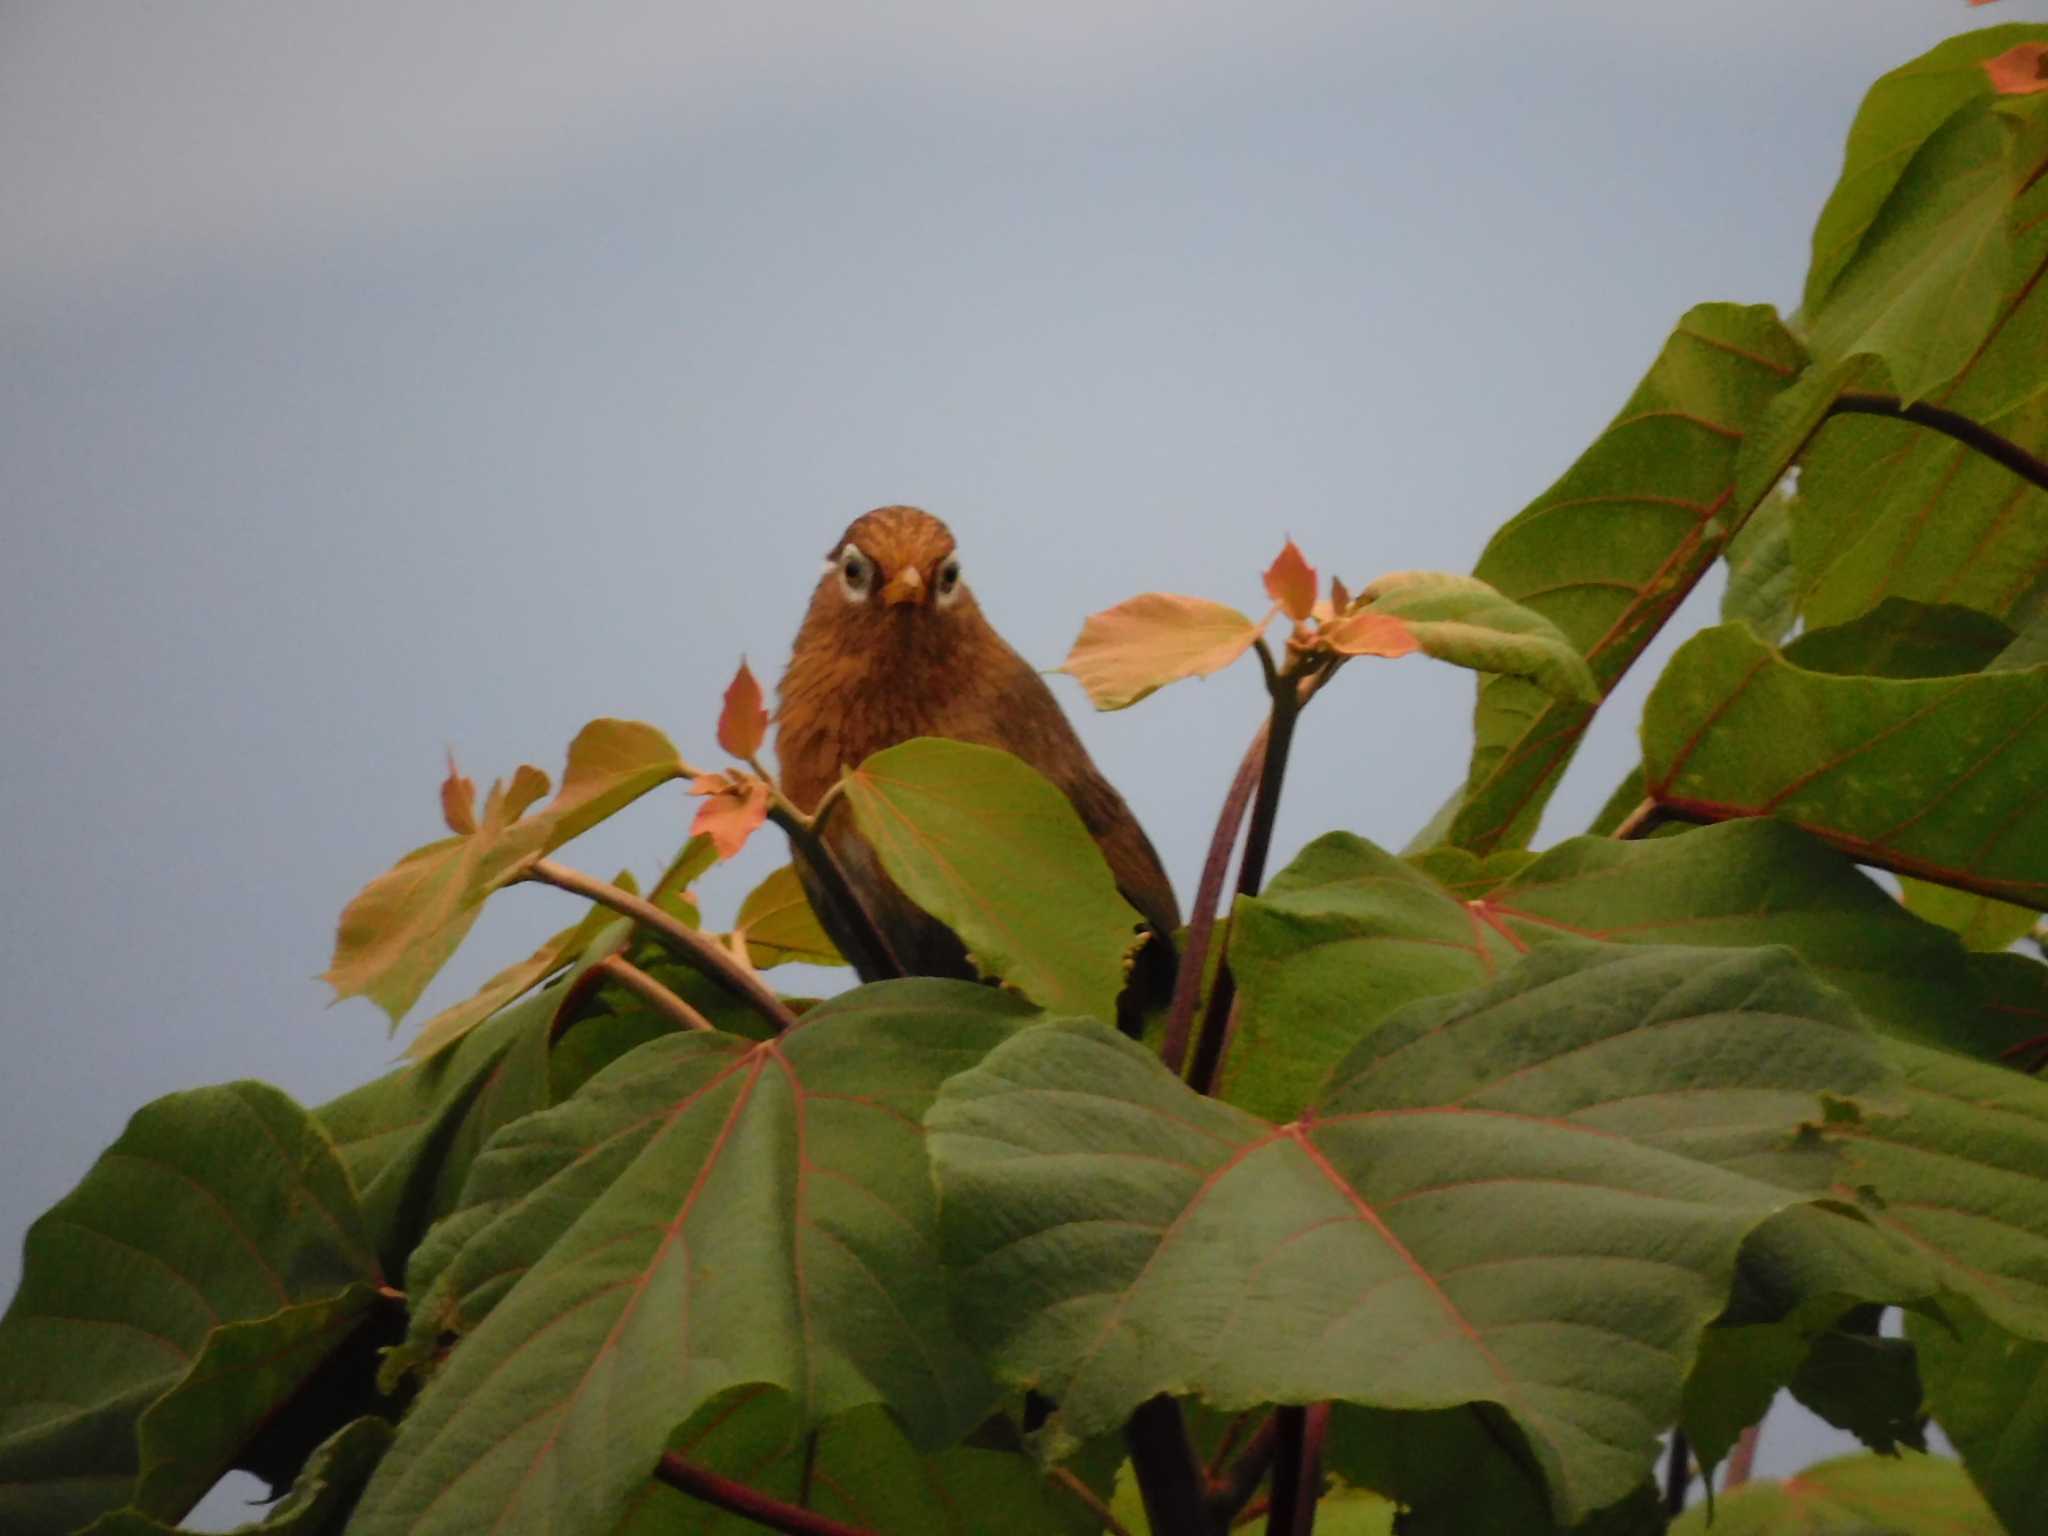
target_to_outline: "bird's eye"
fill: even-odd
[[[873,573],[873,567],[866,557],[850,544],[843,549],[837,562],[844,590],[850,600],[863,600],[867,597]]]
[[[939,602],[948,603],[958,594],[961,571],[960,563],[957,558],[950,558],[940,568],[936,588],[936,595]]]

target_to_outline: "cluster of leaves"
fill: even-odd
[[[1560,480],[1492,538],[1471,577],[1413,572],[1327,587],[1291,542],[1265,574],[1267,615],[1150,593],[1089,619],[1066,665],[1103,709],[1255,655],[1273,700],[1216,830],[1170,1010],[1144,1043],[1110,1029],[1134,918],[1072,806],[1023,762],[983,746],[915,739],[864,762],[809,816],[783,800],[760,760],[768,713],[743,665],[717,727],[733,768],[698,771],[652,726],[598,720],[572,742],[560,791],[529,766],[483,796],[450,765],[443,839],[407,855],[343,913],[329,981],[403,1016],[499,888],[537,881],[590,901],[579,919],[418,1031],[404,1067],[312,1112],[259,1083],[199,1090],[152,1103],[29,1237],[23,1286],[0,1326],[0,1527],[31,1534],[167,1532],[227,1467],[250,1467],[290,1491],[256,1527],[271,1533],[999,1532],[1276,1531],[1701,1531],[1682,1454],[1657,1487],[1659,1440],[1676,1429],[1709,1475],[1784,1389],[1872,1448],[1782,1483],[1724,1482],[1718,1522],[1738,1532],[2048,1530],[2048,1086],[2023,1070],[2048,1052],[2048,965],[2010,948],[2048,906],[2048,465],[2047,27],[1959,37],[1879,81],[1854,123],[1843,179],[1820,218],[1802,318],[1718,304],[1689,312],[1615,421]],[[1422,653],[1480,673],[1468,775],[1405,853],[1333,832],[1266,881],[1267,842],[1297,718],[1353,659]],[[730,932],[705,933],[691,886],[771,818],[856,934],[859,907],[818,832],[823,816],[849,815],[902,890],[957,931],[998,987],[905,977],[813,1002],[779,996],[762,971],[838,959],[791,866],[747,895]],[[1644,709],[1641,764],[1588,833],[1532,850],[1537,819],[1601,702],[1709,568],[1729,565],[1724,619],[1679,647]],[[595,822],[675,778],[703,798],[691,839],[652,885],[590,879],[551,857]],[[1921,1455],[1931,1417],[1962,1459]],[[1240,830],[1235,901],[1217,912]]]

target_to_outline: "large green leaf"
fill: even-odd
[[[1804,353],[1768,308],[1709,305],[1690,310],[1620,415],[1557,483],[1495,534],[1473,574],[1556,625],[1584,657],[1603,693],[1611,690],[1771,485],[1766,479],[1745,502],[1735,494],[1736,459],[1745,435],[1805,363]],[[1522,678],[1488,677],[1480,682],[1471,770],[1448,840],[1480,852],[1528,843],[1554,785],[1593,715],[1591,706],[1553,698]]]
[[[1787,660],[1804,669],[1838,675],[1923,679],[1982,672],[2007,650],[2014,636],[2002,622],[1976,610],[1952,604],[1927,604],[1893,596],[1851,622],[1806,631],[1781,650]]]
[[[1792,559],[1790,525],[1792,494],[1780,487],[1764,497],[1724,550],[1729,573],[1720,612],[1724,621],[1745,621],[1764,639],[1776,643],[1792,628],[1797,616],[1797,581]]]
[[[2006,222],[2013,195],[2010,155],[2015,139],[2014,125],[1986,100],[1967,104],[1948,118],[1919,148],[1822,303],[1809,313],[1811,349],[1823,367],[1864,354],[1881,358],[1901,398],[1916,400],[1958,373],[1984,340],[2008,286],[2011,251]]]
[[[1845,1128],[1840,1193],[1861,1203],[1875,1227],[1902,1239],[1933,1262],[1941,1287],[1968,1300],[1999,1328],[2048,1342],[2048,1084],[2023,1074],[1900,1040],[1887,1040],[1884,1051],[1901,1069],[1904,1113]]]
[[[1417,998],[1462,991],[1479,985],[1514,958],[1515,946],[1422,871],[1351,834],[1335,833],[1319,838],[1269,881],[1259,898],[1239,900],[1230,930],[1230,961],[1238,989],[1238,1024],[1219,1090],[1233,1103],[1275,1120],[1291,1117],[1307,1100],[1326,1072],[1389,1012]]]
[[[2022,42],[2040,40],[2048,30],[2036,25],[2015,24],[1987,28],[1944,41],[1921,56],[1879,78],[1863,100],[1848,134],[1843,171],[1816,224],[1803,304],[1809,315],[1818,310],[1839,278],[1854,259],[1924,143],[1960,108],[1990,92],[1981,62]]]
[[[1037,1016],[1022,1003],[990,988],[915,980],[865,987],[819,1007],[781,1038],[757,1044],[716,1032],[671,1035],[642,1045],[597,1074],[564,1104],[506,1127],[479,1159],[469,1183],[478,1200],[502,1206],[453,1260],[449,1323],[473,1327],[420,1396],[356,1515],[356,1534],[610,1529],[675,1428],[719,1391],[759,1381],[793,1393],[808,1420],[885,1402],[922,1446],[942,1445],[988,1410],[991,1391],[974,1357],[947,1331],[920,1117],[939,1083]],[[464,1308],[495,1295],[494,1269],[518,1276],[480,1321]]]
[[[2048,554],[2048,495],[1955,439],[1907,421],[1851,414],[1828,420],[1802,456],[1798,498],[1792,510],[1792,546],[1804,615],[1811,626],[1845,623],[1889,596],[1968,606],[2016,623],[2024,619]],[[2048,448],[2048,396],[2040,363],[2048,337],[2048,182],[2035,177],[2039,159],[2007,182],[2011,251],[2007,275],[1988,321],[1953,379],[1933,392],[1932,402],[1982,424],[2036,454]],[[2029,135],[2039,156],[2042,135]]]
[[[2048,778],[2048,732],[2035,728],[2048,711],[2048,669],[1917,680],[1834,676],[1799,669],[1740,625],[1725,625],[1696,636],[1677,652],[1646,704],[1643,726],[1645,781],[1650,796],[1680,813],[1710,818],[1771,815],[1804,827],[1858,859],[2036,908],[2048,904],[2048,800],[2038,789]]]
[[[347,1298],[359,1314],[382,1275],[347,1176],[317,1124],[277,1089],[248,1082],[170,1095],[141,1108],[79,1186],[30,1227],[21,1285],[0,1326],[0,1527],[23,1536],[65,1532],[133,1498],[138,1474],[161,1479],[153,1511],[174,1519],[197,1492],[169,1464],[185,1429],[211,1437],[210,1455],[233,1450],[270,1414],[282,1389],[274,1380],[209,1398],[202,1384],[218,1367],[217,1329],[247,1323],[259,1341],[290,1330],[298,1308]],[[145,1410],[176,1388],[223,1420],[219,1424],[161,1423],[149,1466],[138,1458],[136,1423]]]
[[[1720,1496],[1712,1505],[1697,1504],[1671,1526],[1671,1536],[2008,1536],[1957,1463],[1909,1452],[1901,1457],[1853,1456],[1806,1467],[1795,1479],[1751,1481]]]
[[[808,1476],[808,1510],[862,1530],[920,1536],[1098,1536],[1102,1524],[1075,1495],[1056,1485],[1021,1451],[962,1444],[926,1454],[912,1445],[884,1409],[855,1409],[817,1427],[815,1442],[807,1445],[801,1409],[790,1396],[763,1387],[740,1388],[708,1404],[671,1441],[670,1448],[688,1461],[787,1503],[802,1501]],[[664,1484],[647,1488],[614,1536],[757,1536],[762,1527]]]
[[[498,1128],[549,1104],[549,1045],[565,1001],[572,996],[584,969],[625,942],[630,926],[621,919],[586,947],[579,967],[507,1007],[446,1050],[372,1082],[317,1110],[354,1175],[386,1268],[403,1273],[406,1257],[433,1222],[453,1208],[474,1157]]]
[[[234,1528],[233,1536],[342,1536],[357,1495],[392,1437],[391,1425],[381,1417],[367,1416],[345,1424],[311,1453],[289,1491],[258,1520]],[[79,1536],[178,1536],[173,1522],[162,1521],[133,1508],[110,1512],[85,1529]]]
[[[2048,1343],[2019,1338],[1989,1323],[1975,1308],[1950,1302],[1941,1321],[1910,1316],[1906,1330],[1916,1348],[1929,1411],[1961,1455],[1977,1487],[2013,1533],[2039,1530],[2048,1502],[2048,1390]]]
[[[1407,571],[1381,576],[1364,589],[1353,612],[1323,629],[1324,636],[1339,653],[1392,656],[1418,649],[1429,656],[1477,671],[1524,678],[1552,697],[1596,705],[1602,694],[1572,642],[1540,613],[1504,598],[1495,588],[1478,578],[1437,571]]]
[[[379,1298],[375,1287],[357,1283],[333,1297],[287,1307],[267,1317],[224,1323],[213,1330],[185,1376],[142,1414],[137,1428],[142,1473],[131,1503],[137,1511],[170,1520],[180,1518],[232,1467],[248,1464],[247,1449],[254,1433],[272,1427],[329,1362],[351,1355],[358,1386],[371,1377]],[[341,1393],[338,1371],[319,1377],[330,1393]],[[328,1409],[369,1407],[368,1401]]]
[[[1312,1114],[1281,1129],[1191,1092],[1142,1050],[1092,1022],[1049,1026],[1015,1038],[945,1086],[927,1118],[960,1317],[1005,1379],[1039,1384],[1074,1435],[1102,1432],[1158,1391],[1198,1392],[1220,1408],[1332,1398],[1400,1410],[1498,1402],[1526,1434],[1560,1516],[1571,1521],[1628,1495],[1647,1473],[1700,1331],[1721,1309],[1743,1236],[1799,1197],[1783,1184],[1823,1178],[1826,1157],[1809,1128],[1823,1117],[1822,1096],[1877,1086],[1883,1071],[1851,1008],[1783,951],[1557,948],[1532,956],[1480,994],[1418,1003],[1392,1017],[1337,1072]]]
[[[1331,834],[1311,844],[1254,899],[1239,901],[1229,951],[1240,991],[1238,1030],[1222,1079],[1230,1101],[1276,1120],[1295,1114],[1329,1068],[1393,1009],[1411,1000],[1481,986],[1526,948],[1585,940],[1742,946],[1787,943],[1886,1031],[1974,1050],[2006,1043],[2013,1032],[1979,1018],[1991,1001],[1954,936],[1905,912],[1873,882],[1793,827],[1759,818],[1636,843],[1584,836],[1566,841],[1472,900],[1350,834]],[[1440,854],[1428,866],[1455,875]]]
[[[1101,851],[1065,794],[1022,760],[999,749],[939,738],[919,738],[876,753],[845,777],[845,795],[888,874],[917,904],[961,936],[974,963],[1048,1009],[1112,1019],[1139,916],[1122,897]]]

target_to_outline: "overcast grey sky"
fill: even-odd
[[[1490,530],[1548,484],[1615,412],[1684,308],[1710,298],[1792,304],[1851,113],[1874,76],[1971,25],[2048,18],[2048,0],[1716,0],[1475,0],[1463,5],[1165,0],[743,5],[705,3],[152,6],[13,0],[0,11],[0,656],[6,1173],[0,1184],[0,1297],[13,1292],[21,1230],[77,1180],[138,1104],[167,1090],[256,1075],[314,1104],[384,1070],[396,1049],[369,1003],[324,1008],[333,917],[359,885],[438,830],[435,792],[446,748],[480,781],[530,759],[555,774],[574,728],[602,713],[648,718],[709,759],[718,694],[741,652],[773,679],[831,536],[869,505],[913,500],[951,521],[983,608],[1027,657],[1055,666],[1085,614],[1146,588],[1256,603],[1258,573],[1286,534],[1355,584],[1389,568],[1469,568]],[[1463,771],[1471,679],[1414,659],[1352,667],[1303,726],[1275,852],[1339,825],[1400,846]],[[1190,893],[1214,806],[1257,715],[1250,673],[1172,688],[1131,712],[1078,722]],[[493,909],[419,1015],[462,993],[564,920],[551,893],[517,891]],[[1578,831],[1633,757],[1634,712],[1667,643],[1607,712],[1544,829]],[[564,856],[594,870],[656,869],[680,839],[690,807],[666,792]],[[700,887],[717,921],[773,862],[765,847]],[[1764,1467],[1800,1465],[1819,1442],[1778,1436]]]

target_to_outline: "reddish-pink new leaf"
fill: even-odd
[[[1307,619],[1315,607],[1318,579],[1316,570],[1308,564],[1291,537],[1264,575],[1264,586],[1268,594],[1292,620],[1298,623]]]
[[[706,797],[692,824],[691,834],[709,836],[722,861],[734,857],[766,819],[770,797],[767,782],[748,774],[724,773],[701,775],[692,781],[690,793]]]
[[[1410,628],[1398,618],[1368,610],[1344,619],[1323,631],[1323,636],[1334,649],[1343,654],[1399,657],[1419,649],[1419,642]]]
[[[2048,43],[2023,43],[1985,61],[1982,66],[1994,89],[2000,95],[2025,95],[2048,91]]]
[[[769,717],[760,687],[743,658],[737,672],[725,692],[717,730],[717,739],[724,750],[742,760],[753,758],[765,740]]]

